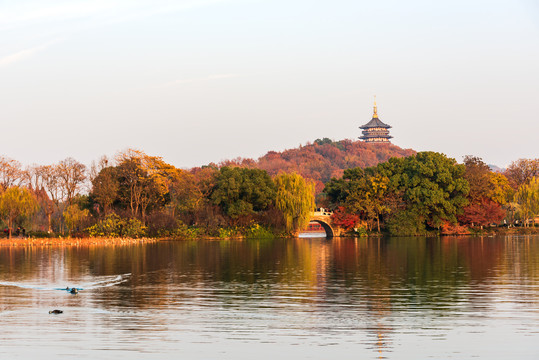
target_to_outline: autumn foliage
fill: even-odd
[[[161,157],[148,155],[141,151],[127,150],[110,159],[103,157],[88,167],[71,158],[49,165],[34,165],[24,168],[18,161],[0,156],[0,221],[9,237],[10,230],[27,227],[31,233],[64,235],[87,234],[96,236],[117,237],[171,236],[195,238],[202,236],[260,236],[295,233],[306,225],[314,208],[320,206],[333,208],[332,223],[348,231],[362,224],[368,230],[399,235],[422,235],[429,231],[445,234],[467,233],[466,228],[498,224],[505,218],[511,225],[515,219],[529,226],[539,213],[539,159],[521,159],[513,163],[504,173],[494,172],[479,158],[467,155],[463,165],[443,154],[402,149],[392,144],[372,144],[350,140],[334,141],[324,138],[294,149],[279,152],[271,151],[258,159],[236,159],[189,169],[181,169],[165,162]]]
[[[360,217],[356,214],[352,214],[346,211],[346,208],[343,206],[339,206],[333,213],[331,217],[332,219],[332,223],[337,226],[341,227],[346,230],[350,230],[354,228],[360,221]]]

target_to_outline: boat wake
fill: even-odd
[[[104,277],[97,281],[87,283],[79,284],[73,284],[73,286],[69,286],[70,284],[66,284],[67,286],[63,286],[59,287],[58,285],[52,286],[46,286],[7,281],[0,281],[0,286],[19,287],[17,288],[36,290],[55,290],[68,291],[73,288],[75,288],[80,291],[83,290],[89,290],[96,289],[113,286],[128,281],[132,273],[128,273],[115,276],[110,276]]]
[[[96,289],[101,288],[108,287],[120,284],[128,281],[131,275],[131,273],[126,273],[128,274],[124,274],[113,277],[109,277],[102,280],[82,285],[85,290]]]

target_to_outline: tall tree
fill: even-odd
[[[516,189],[530,181],[534,177],[539,176],[539,158],[535,159],[520,159],[511,163],[504,173],[509,180],[511,185]]]
[[[505,216],[505,211],[501,208],[506,201],[506,195],[509,188],[507,180],[504,175],[493,173],[488,166],[480,158],[472,156],[467,156],[463,159],[465,168],[464,177],[469,183],[470,190],[467,196],[469,203],[463,208],[463,212],[459,217],[459,221],[464,224],[469,225],[484,226],[493,223],[499,223]]]
[[[16,185],[20,185],[20,182],[23,180],[24,174],[22,170],[22,166],[19,161],[2,156],[0,156],[0,184],[1,190],[5,190],[11,186]]]
[[[527,227],[529,220],[536,217],[539,213],[539,177],[533,177],[529,182],[529,183],[521,185],[516,194],[515,195],[516,201],[519,205],[518,210],[520,214],[522,220]]]
[[[119,183],[117,171],[116,167],[106,167],[100,170],[99,174],[92,179],[92,185],[91,196],[99,206],[104,216],[108,215],[110,213],[113,203],[118,199]]]
[[[67,206],[63,213],[64,220],[70,234],[89,217],[89,209],[82,209],[75,203]]]
[[[20,217],[27,217],[32,215],[37,209],[38,205],[36,200],[33,195],[28,189],[16,186],[12,186],[3,192],[0,196],[0,213],[7,223],[8,224],[9,238],[11,238],[13,225],[15,220]]]
[[[306,228],[310,219],[310,213],[315,209],[314,197],[315,189],[313,181],[307,180],[297,173],[287,174],[283,173],[276,176],[274,180],[276,187],[276,207],[282,212],[285,222],[287,231],[298,231]]]
[[[461,211],[462,207],[467,204],[466,196],[469,191],[469,184],[464,178],[465,166],[457,164],[455,160],[440,153],[432,152],[421,152],[416,155],[401,159],[403,172],[400,177],[400,185],[403,191],[403,198],[407,205],[407,208],[425,219],[428,225],[435,228],[439,228],[443,221],[458,222],[456,217]]]
[[[56,168],[59,184],[66,202],[70,205],[73,199],[81,189],[86,179],[86,166],[72,158],[67,158],[64,160],[60,161]]]
[[[132,218],[140,216],[144,224],[148,210],[157,207],[164,206],[169,200],[169,192],[171,184],[178,178],[181,171],[170,165],[165,163],[160,157],[149,156],[140,151],[130,149],[124,153],[120,153],[117,157],[118,164],[116,168],[119,184],[120,201],[130,210]]]

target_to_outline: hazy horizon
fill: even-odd
[[[69,156],[87,164],[103,155],[111,156],[127,148],[136,148],[183,169],[239,157],[256,159],[269,151],[282,151],[322,138],[356,140],[361,134],[359,127],[371,120],[373,95],[377,95],[379,118],[391,126],[392,143],[403,148],[442,152],[462,163],[463,155],[479,155],[486,163],[505,168],[513,160],[539,157],[539,41],[539,5],[532,0],[512,1],[457,1],[449,3],[382,1],[231,0],[161,1],[134,0],[56,1],[4,1],[0,6],[0,116],[3,132],[1,155],[13,158],[26,165],[54,163]]]

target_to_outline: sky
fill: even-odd
[[[520,158],[539,158],[539,0],[372,1],[352,0],[132,0],[52,1],[0,0],[0,154],[28,164],[51,164],[70,156],[84,163],[134,147],[178,167],[187,168],[239,157],[257,158],[272,150],[281,151],[325,137],[335,140],[359,138],[361,126],[372,118],[373,95],[377,96],[379,119],[392,126],[393,143],[406,149],[441,152],[461,162],[465,155],[479,156],[487,163],[503,167]]]

